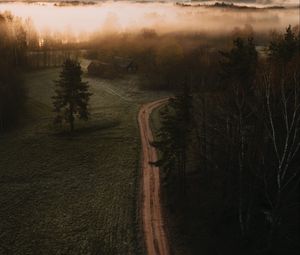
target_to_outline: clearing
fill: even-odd
[[[139,91],[137,77],[127,77],[121,80],[110,81],[88,78],[93,95],[91,99],[91,119],[87,123],[75,122],[76,134],[71,136],[56,133],[52,125],[53,118],[51,100],[53,93],[53,80],[58,79],[59,69],[49,69],[26,74],[26,81],[28,92],[28,110],[22,127],[0,136],[0,250],[0,254],[12,254],[16,255],[31,254],[100,254],[111,255],[140,254],[144,251],[140,243],[139,214],[137,206],[140,168],[140,144],[137,114],[141,103],[159,98],[162,94]]]

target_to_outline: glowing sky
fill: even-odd
[[[192,7],[184,8],[176,6],[172,3],[145,3],[123,2],[105,2],[89,6],[69,7],[57,7],[50,3],[37,3],[33,4],[17,3],[0,3],[0,12],[7,10],[18,16],[25,18],[30,16],[35,25],[40,32],[47,28],[53,31],[71,31],[78,34],[83,32],[104,31],[130,31],[147,27],[155,28],[159,32],[181,31],[229,31],[238,26],[242,27],[246,24],[251,24],[255,30],[262,30],[281,29],[287,26],[288,24],[295,25],[299,24],[299,9],[283,10],[272,10],[251,12],[247,11],[237,11],[207,8],[194,8]]]

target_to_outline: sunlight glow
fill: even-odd
[[[35,3],[30,4],[9,2],[0,4],[0,13],[7,10],[24,19],[30,17],[41,34],[46,31],[75,34],[76,36],[80,36],[94,32],[129,32],[139,30],[146,27],[155,29],[160,32],[187,31],[200,31],[219,32],[230,31],[238,26],[242,27],[248,24],[252,25],[255,30],[262,30],[281,29],[285,27],[289,24],[296,25],[299,23],[299,9],[283,10],[274,10],[251,12],[242,12],[212,8],[181,7],[177,6],[173,3],[149,3],[123,2],[105,2],[95,5],[58,7],[51,3]]]

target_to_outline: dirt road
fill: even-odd
[[[162,210],[160,202],[160,177],[159,168],[152,165],[148,162],[155,162],[157,159],[157,153],[154,147],[149,144],[153,139],[153,135],[150,127],[149,118],[152,111],[156,108],[167,102],[167,99],[164,99],[143,105],[140,110],[138,118],[140,129],[143,156],[142,161],[142,167],[143,175],[142,179],[143,185],[142,189],[143,191],[142,210],[143,224],[143,228],[148,255],[169,255],[169,250],[162,214]]]

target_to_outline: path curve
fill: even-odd
[[[143,194],[142,198],[142,214],[144,235],[148,255],[170,255],[162,214],[162,210],[160,200],[160,177],[159,168],[149,163],[157,161],[157,154],[156,149],[149,144],[153,139],[153,135],[150,126],[149,119],[152,111],[168,102],[168,98],[166,98],[143,105],[139,112],[138,119],[140,130],[142,149],[142,190]]]

